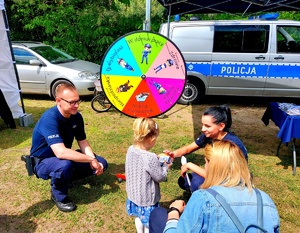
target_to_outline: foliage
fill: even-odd
[[[57,47],[78,58],[91,61],[100,64],[102,59],[110,45],[118,38],[132,31],[142,30],[145,19],[146,0],[42,0],[13,0],[11,1],[6,1],[6,9],[9,21],[12,40],[23,40],[40,41]],[[167,18],[165,10],[156,0],[151,0],[151,30],[157,32],[161,23],[167,22]],[[192,15],[189,14],[181,16],[181,20],[188,20],[195,15],[202,20],[225,19],[242,19],[241,15],[218,14]],[[282,12],[280,18],[298,20],[300,19],[300,12]]]
[[[114,4],[110,1],[103,0],[99,4],[99,1],[86,1],[80,0],[58,1],[53,1],[51,5],[47,1],[41,2],[38,0],[32,0],[28,2],[20,1],[11,7],[13,9],[17,9],[17,11],[28,12],[28,17],[21,28],[25,31],[28,31],[34,39],[29,40],[39,40],[53,45],[62,49],[76,57],[88,60],[92,60],[98,64],[107,48],[114,40],[114,32],[117,30],[112,26],[114,21],[110,19],[115,18],[114,13]],[[35,37],[34,31],[39,28],[43,29],[39,36]],[[17,39],[12,29],[12,40]],[[15,15],[12,17],[16,18],[19,17]]]
[[[66,1],[60,0],[47,1],[33,0],[26,1],[18,0],[10,1],[6,5],[10,26],[11,36],[12,40],[31,40],[40,41],[60,48],[73,56],[86,60],[90,60],[99,64],[109,46],[118,38],[123,35],[132,31],[143,29],[143,22],[145,18],[145,0],[141,1],[137,0],[121,0],[123,1],[113,0],[109,1],[105,0],[98,1],[94,0],[70,0]],[[162,17],[163,8],[158,6],[157,1],[152,0],[152,18],[160,21],[156,23],[153,19],[155,31],[158,30]]]
[[[248,19],[248,14],[247,16],[243,16],[243,14],[231,14],[221,13],[219,14],[188,14],[180,15],[180,20],[190,20],[191,18],[195,18],[198,20],[235,20]],[[300,20],[300,12],[280,12],[279,15],[279,19],[298,20]],[[254,16],[261,15],[264,13],[257,13],[259,14],[254,14]]]
[[[33,18],[36,16],[41,14],[41,12],[37,9],[33,7],[35,5],[32,0],[28,1],[17,0],[15,1],[7,1],[5,2],[8,19],[10,28],[11,36],[12,40],[23,40],[21,41],[29,40],[33,40],[42,41],[47,38],[43,35],[43,28],[41,27],[37,27],[33,30],[29,30],[25,28],[25,25],[30,24]]]
[[[122,3],[116,0],[116,6],[118,10],[119,14],[122,19],[118,24],[118,28],[127,29],[128,27],[128,32],[132,31],[133,30],[142,30],[143,28],[143,24],[146,18],[145,19],[146,4],[146,0],[140,1],[142,0],[130,0],[130,4],[128,5]],[[158,31],[159,27],[161,23],[166,22],[163,18],[164,9],[159,5],[157,1],[153,0],[151,0],[151,30],[154,31]]]

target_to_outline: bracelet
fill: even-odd
[[[172,211],[177,211],[180,217],[181,212],[179,211],[180,210],[175,207],[170,207],[167,212],[170,213]]]
[[[177,221],[180,220],[176,218],[172,218],[167,220],[168,221],[175,221],[173,220]]]

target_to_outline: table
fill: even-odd
[[[293,175],[297,174],[296,173],[296,146],[295,144],[297,137],[299,140],[300,136],[300,115],[289,115],[284,111],[280,109],[278,103],[276,102],[270,102],[262,118],[262,120],[266,126],[269,124],[269,119],[271,119],[275,124],[280,129],[277,135],[281,140],[279,145],[278,146],[277,151],[277,155],[278,157],[280,147],[283,142],[285,145],[289,145],[287,144],[292,141],[293,161]]]

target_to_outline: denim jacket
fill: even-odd
[[[214,233],[223,233],[228,232],[232,233],[239,232],[234,224],[223,208],[213,196],[204,189],[199,189],[193,193],[186,206],[179,220],[169,220],[165,228],[164,233],[180,232],[181,233],[201,232]],[[233,187],[233,188],[218,186],[211,187],[224,197],[239,219],[245,228],[250,224],[257,224],[257,207],[256,194],[255,192],[249,193],[248,188]],[[263,202],[263,215],[264,229],[268,232],[279,232],[280,222],[278,212],[274,203],[270,197],[264,192],[260,190]],[[256,228],[250,228],[247,233],[257,232]]]

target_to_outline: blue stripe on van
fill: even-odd
[[[227,77],[240,77],[259,78],[263,78],[265,77],[267,73],[268,65],[266,64],[260,64],[238,63],[240,64],[234,63],[213,63],[212,66],[212,76]]]
[[[192,62],[190,63],[186,63],[187,72],[188,71],[194,71],[200,73],[204,75],[210,75],[210,69],[211,63],[202,63]]]
[[[299,79],[300,77],[300,65],[298,64],[280,64],[276,65],[271,65],[269,69],[269,78],[274,78],[291,79]]]
[[[190,71],[198,72],[204,75],[208,75],[220,77],[234,77],[261,78],[265,78],[266,74],[269,73],[268,78],[279,78],[300,79],[300,65],[296,64],[295,65],[285,64],[275,64],[270,66],[270,68],[267,64],[249,63],[212,63],[206,62],[208,63],[201,63],[191,62],[186,64],[187,70]],[[270,69],[268,73],[268,68]]]

